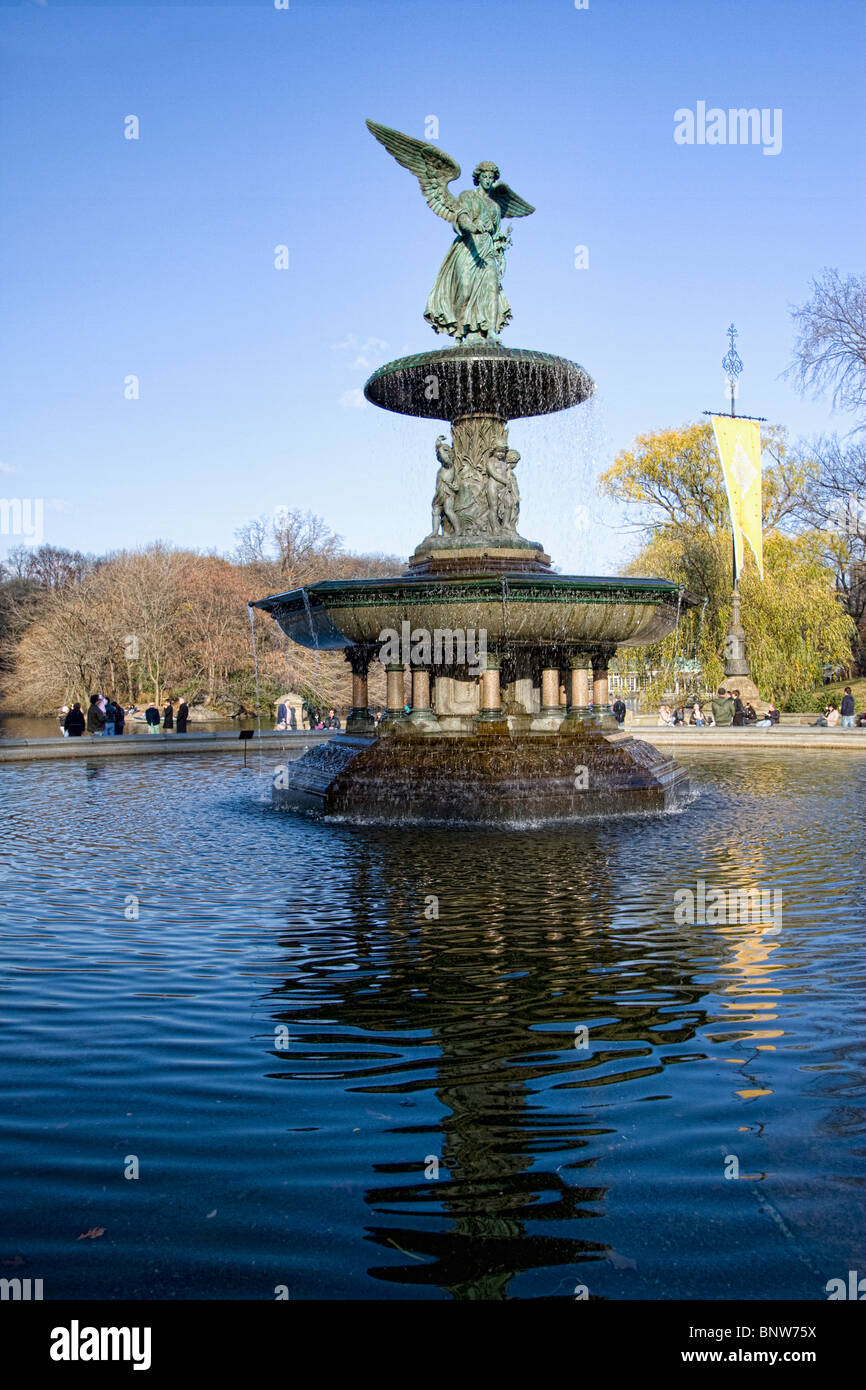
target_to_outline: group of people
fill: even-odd
[[[686,725],[697,727],[743,727],[770,728],[779,723],[780,713],[771,703],[763,715],[759,715],[749,701],[743,700],[738,689],[728,690],[724,686],[720,688],[707,709],[695,700],[689,714],[684,706],[673,708],[664,704],[660,706],[657,722],[659,726],[676,727]]]
[[[80,702],[74,702],[73,707],[63,706],[60,715],[60,726],[64,737],[81,737],[85,731],[92,735],[123,735],[127,712],[123,706],[103,694],[95,694],[90,697],[90,703],[86,713],[82,711]]]
[[[63,706],[60,713],[60,727],[64,737],[80,737],[86,732],[93,736],[114,736],[123,735],[127,718],[141,713],[135,704],[127,709],[110,697],[103,694],[92,694],[86,715],[79,702],[74,702],[73,707]],[[178,733],[186,733],[189,716],[189,705],[182,697],[175,713],[173,699],[167,699],[162,714],[152,700],[144,711],[144,718],[150,734],[159,734],[161,730],[174,730]]]
[[[684,707],[672,709],[666,704],[660,705],[657,722],[659,726],[675,726],[687,724],[700,727],[742,727],[771,728],[780,722],[780,712],[771,703],[763,715],[757,714],[751,703],[742,699],[739,690],[720,687],[709,709],[704,709],[696,701],[688,718]],[[855,702],[850,687],[846,687],[839,709],[833,701],[829,702],[820,716],[813,722],[812,727],[866,728],[866,709],[858,716],[855,711]]]
[[[832,727],[851,728],[855,727],[866,728],[866,709],[857,716],[855,706],[855,701],[851,691],[851,687],[845,687],[841,705],[838,709],[834,701],[829,702],[820,716],[813,723],[812,727]]]
[[[301,724],[312,730],[340,730],[341,721],[334,708],[328,709],[327,714],[321,710],[310,706],[304,701],[301,711]],[[293,705],[280,701],[277,706],[275,726],[277,730],[297,730],[298,724],[296,711]]]

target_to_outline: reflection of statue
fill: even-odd
[[[446,534],[446,523],[450,534],[457,534],[460,529],[459,522],[454,513],[453,506],[458,489],[455,479],[454,454],[453,448],[447,444],[443,434],[437,438],[435,449],[440,465],[436,478],[436,487],[432,507],[432,535],[437,535],[441,526],[443,534]]]
[[[490,160],[477,165],[473,175],[475,187],[455,197],[447,185],[460,176],[460,166],[440,148],[368,120],[366,125],[397,161],[416,175],[429,208],[453,225],[457,235],[443,262],[427,304],[425,316],[437,333],[446,333],[460,341],[498,341],[498,333],[513,315],[501,287],[505,248],[511,236],[501,230],[501,218],[527,216],[535,209],[499,180],[499,169]]]

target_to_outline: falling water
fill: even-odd
[[[679,693],[678,680],[678,669],[677,664],[679,648],[679,631],[682,603],[684,588],[681,586],[678,592],[677,611],[676,617],[674,650],[672,661],[672,681],[671,688],[675,693]]]
[[[254,611],[251,604],[247,604],[251,629],[251,640],[254,668],[254,676],[256,699],[256,707],[258,730],[258,772],[260,779],[263,774],[263,752],[262,735],[261,704],[259,692],[259,678],[254,619]]]
[[[316,699],[320,698],[321,676],[321,661],[318,634],[314,622],[308,594],[306,588],[302,587],[301,592],[305,610],[307,615],[313,647],[315,652],[314,661]]]
[[[308,595],[306,588],[302,587],[301,591],[304,607],[307,615],[311,638],[315,651],[319,650],[318,636],[315,627]]]
[[[700,660],[700,646],[704,621],[705,612],[708,602],[709,595],[706,595],[702,604],[698,622],[697,633],[695,641],[695,655],[696,659]]]

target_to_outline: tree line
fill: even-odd
[[[395,556],[351,554],[318,516],[286,510],[250,521],[236,533],[237,545],[231,557],[172,548],[160,543],[98,557],[49,546],[19,546],[0,567],[0,684],[7,712],[42,714],[100,689],[131,705],[176,694],[225,714],[256,707],[248,600],[321,580],[398,575],[404,564]],[[789,706],[819,681],[825,664],[866,671],[866,278],[827,269],[812,282],[809,300],[792,311],[797,335],[788,374],[803,391],[826,395],[853,420],[850,432],[791,445],[782,427],[763,430],[764,583],[749,555],[739,581],[752,674],[765,695]],[[654,648],[620,653],[619,669],[656,669],[665,683],[682,657],[698,658],[709,686],[722,680],[724,641],[731,610],[731,538],[726,496],[710,423],[699,422],[640,436],[599,479],[599,488],[630,512],[636,544],[623,572],[674,579],[700,597],[699,605],[685,612],[676,632]],[[272,619],[258,613],[255,623],[261,704],[265,707],[290,688],[321,706],[347,706],[351,675],[339,653],[309,652],[289,642]],[[384,703],[384,677],[375,663],[370,672],[372,703]]]
[[[23,546],[10,553],[0,571],[0,677],[6,713],[45,714],[102,690],[129,706],[179,695],[224,715],[253,710],[257,704],[249,600],[322,580],[399,574],[404,565],[397,557],[351,554],[319,517],[288,511],[271,518],[258,518],[237,531],[237,549],[230,557],[173,548],[160,542],[95,558],[49,546],[33,549]],[[339,653],[309,652],[288,641],[270,616],[254,613],[260,701],[264,712],[286,690],[296,690],[319,706],[348,704],[352,677]],[[375,683],[373,697],[384,699],[384,677],[381,693]]]

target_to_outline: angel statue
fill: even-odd
[[[454,196],[447,185],[460,176],[460,165],[436,146],[368,120],[367,127],[399,163],[416,175],[429,208],[454,226],[456,236],[446,256],[429,297],[424,316],[437,333],[446,333],[461,342],[499,342],[499,332],[510,320],[513,312],[502,290],[505,247],[510,244],[510,231],[502,232],[501,218],[526,216],[536,210],[499,180],[499,169],[492,161],[481,162],[473,172],[474,187]]]

